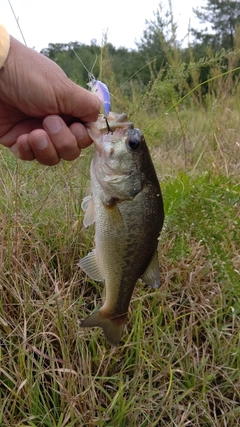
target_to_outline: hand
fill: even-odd
[[[18,158],[25,160],[36,160],[45,165],[56,165],[61,159],[72,160],[79,156],[82,148],[87,147],[92,142],[83,123],[91,122],[97,120],[99,109],[99,100],[95,95],[73,83],[65,74],[59,66],[49,59],[33,50],[26,47],[11,36],[10,50],[4,66],[0,71],[0,143],[9,148]]]

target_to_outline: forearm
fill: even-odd
[[[8,55],[9,50],[10,46],[10,37],[7,31],[4,26],[0,24],[0,69],[2,68],[5,62]]]

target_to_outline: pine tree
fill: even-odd
[[[210,24],[210,29],[208,25],[202,32],[192,28],[192,33],[196,38],[197,40],[201,41],[205,44],[209,44],[214,50],[222,47],[226,49],[232,49],[234,45],[234,37],[236,26],[240,24],[240,0],[207,0],[206,5],[199,8],[193,9],[193,11],[201,24]]]

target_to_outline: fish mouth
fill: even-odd
[[[109,140],[107,141],[112,141],[114,140],[116,135],[115,133],[117,130],[118,136],[118,137],[124,135],[127,130],[134,128],[133,123],[129,121],[125,113],[121,115],[120,115],[116,113],[110,113],[108,114],[110,115],[106,116],[100,114],[99,117],[98,121],[93,124],[89,124],[91,128],[93,126],[98,130],[99,134],[104,135],[104,139]]]

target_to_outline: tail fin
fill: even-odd
[[[80,327],[100,327],[103,329],[104,335],[106,339],[111,345],[116,346],[118,345],[121,339],[123,330],[127,320],[127,314],[124,314],[118,317],[112,318],[113,317],[104,313],[99,309],[85,319],[80,323]]]

